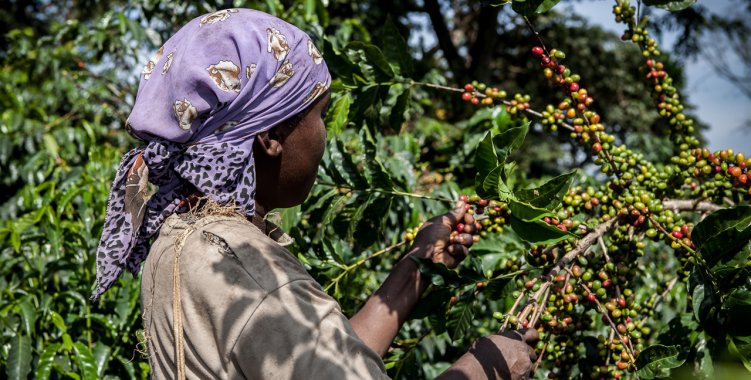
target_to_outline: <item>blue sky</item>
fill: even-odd
[[[710,126],[710,130],[705,132],[710,150],[730,148],[737,152],[743,152],[747,156],[751,156],[751,100],[725,79],[715,74],[711,64],[701,57],[693,61],[689,61],[684,64],[687,80],[687,87],[682,95],[687,102],[696,107],[697,117]],[[588,1],[567,4],[563,2],[558,6],[572,7],[574,11],[588,19],[590,23],[620,34],[623,30],[623,26],[615,23],[611,12],[614,1],[610,0]],[[722,15],[730,14],[734,9],[733,4],[739,3],[727,0],[699,0],[699,4],[704,6],[714,13]],[[666,33],[659,42],[665,51],[670,49],[676,34]],[[732,67],[742,67],[743,62],[735,55],[728,55],[726,64]]]

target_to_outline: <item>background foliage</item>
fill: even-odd
[[[94,252],[102,225],[108,189],[121,153],[137,144],[121,129],[132,103],[142,62],[185,22],[206,12],[229,7],[257,8],[284,18],[315,36],[334,76],[332,104],[326,119],[331,138],[316,187],[304,205],[280,212],[282,225],[297,239],[293,249],[325,289],[340,302],[345,313],[352,314],[385,277],[402,250],[403,233],[433,215],[444,212],[457,195],[479,192],[474,183],[479,168],[474,152],[488,132],[496,135],[526,124],[523,119],[511,118],[502,107],[476,109],[451,92],[430,85],[457,86],[476,79],[515,93],[532,94],[534,107],[559,103],[561,95],[553,91],[528,51],[536,42],[522,18],[508,6],[491,6],[488,2],[408,1],[171,1],[2,1],[1,13],[0,132],[0,366],[9,378],[146,378],[149,369],[139,346],[141,328],[138,281],[126,276],[96,304],[87,300],[94,280]],[[435,285],[400,333],[385,361],[391,375],[397,378],[428,378],[437,375],[459,356],[476,337],[495,332],[499,326],[492,312],[508,310],[524,283],[514,280],[541,274],[524,263],[532,245],[507,228],[500,233],[490,234],[475,246],[462,272],[452,274],[433,267]],[[628,144],[664,170],[680,149],[669,136],[670,123],[657,113],[640,70],[643,62],[639,48],[570,14],[553,11],[529,16],[546,44],[569,53],[565,63],[579,73],[597,99],[593,109],[604,117],[615,144]],[[684,341],[654,357],[686,373],[712,378],[712,368],[727,374],[749,364],[751,344],[746,330],[729,339],[705,322],[727,323],[699,315],[698,310],[723,308],[722,318],[739,318],[749,307],[744,251],[731,271],[735,277],[713,295],[712,284],[699,284],[711,297],[698,296],[696,284],[673,287],[649,322],[654,332],[646,342],[671,344],[668,336],[684,330]],[[518,168],[505,180],[520,190],[583,166],[571,179],[582,189],[604,183],[587,146],[577,143],[565,133],[551,133],[533,121],[523,145],[508,157]],[[643,277],[634,297],[641,302],[686,268],[665,245],[647,242],[644,257],[635,271]],[[681,55],[702,51],[702,45],[690,45],[698,32],[720,30],[730,37],[740,35],[748,26],[725,20],[697,23],[701,7],[687,10],[660,21],[656,26],[686,25]],[[679,91],[682,83],[680,55],[662,57]],[[739,191],[713,192],[715,201],[748,202]],[[543,363],[539,376],[558,366],[554,360]],[[435,47],[422,43],[427,34],[435,36]],[[478,281],[486,284],[485,291],[476,291]],[[459,296],[457,304],[450,306],[451,295]],[[698,121],[695,126],[699,139],[702,127]],[[728,231],[721,225],[709,230]]]

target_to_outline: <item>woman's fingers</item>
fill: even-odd
[[[449,243],[454,244],[461,245],[467,248],[471,247],[474,241],[474,238],[472,234],[468,233],[459,233],[461,234],[454,235]]]
[[[464,245],[460,244],[450,244],[447,250],[450,256],[459,260],[460,261],[464,259],[467,256],[468,252],[468,247]]]

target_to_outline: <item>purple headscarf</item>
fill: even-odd
[[[126,267],[135,275],[149,251],[150,241],[167,217],[179,209],[180,202],[190,193],[198,191],[223,204],[234,201],[240,212],[250,217],[255,213],[255,169],[252,148],[255,135],[271,128],[303,110],[329,89],[331,77],[321,55],[308,35],[289,23],[262,12],[244,9],[228,9],[201,16],[189,22],[164,44],[148,62],[143,71],[134,107],[126,125],[129,132],[148,143],[125,154],[120,163],[109,198],[103,232],[97,251],[97,282],[91,298],[96,299],[114,283]],[[150,198],[148,182],[159,187]]]

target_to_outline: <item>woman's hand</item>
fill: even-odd
[[[477,339],[467,352],[461,357],[448,369],[436,379],[441,380],[451,380],[455,379],[470,380],[499,379],[528,379],[532,377],[532,371],[537,356],[533,348],[539,339],[537,331],[533,329],[523,329],[507,331],[498,335],[491,335]]]
[[[451,268],[455,268],[467,256],[469,247],[473,244],[473,234],[477,231],[473,216],[466,213],[468,208],[465,202],[459,201],[454,209],[445,214],[434,217],[423,224],[415,238],[412,246],[409,250],[407,255],[423,258],[429,258],[436,263],[442,263]],[[461,232],[457,231],[459,224],[463,225]],[[452,230],[459,233],[452,236]]]
[[[420,274],[417,264],[405,256],[397,264],[381,287],[370,297],[361,310],[350,319],[355,332],[369,347],[382,356],[386,353],[391,343],[402,325],[429,284],[429,280]],[[442,263],[451,268],[455,268],[466,256],[473,241],[472,233],[476,232],[474,218],[466,213],[467,209],[464,202],[458,202],[455,209],[445,214],[433,218],[426,222],[420,230],[406,256],[428,258],[437,263]],[[452,235],[460,222],[464,224],[463,232]]]

